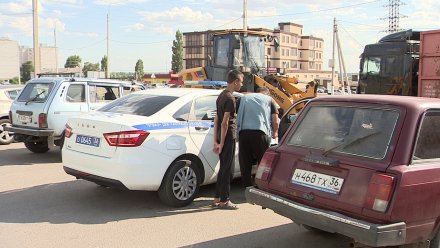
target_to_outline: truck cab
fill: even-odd
[[[93,111],[111,101],[124,95],[124,87],[128,86],[126,82],[100,79],[47,77],[37,78],[28,81],[18,97],[13,102],[9,113],[11,122],[11,126],[6,128],[13,133],[16,141],[24,142],[25,146],[31,151],[37,153],[42,153],[47,152],[52,146],[62,146],[63,142],[65,125],[68,119],[79,115],[82,113]]]
[[[360,63],[359,84],[358,93],[365,94],[376,94],[399,95],[417,96],[417,86],[420,50],[420,32],[416,32],[411,30],[395,33],[383,37],[378,43],[366,45],[362,54]]]

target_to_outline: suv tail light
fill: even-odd
[[[73,133],[72,128],[68,125],[66,123],[64,135],[66,138],[70,138],[71,137]]]
[[[279,157],[279,152],[269,151],[264,154],[264,155],[259,164],[258,167],[256,174],[256,179],[259,179],[263,181],[268,181],[272,172],[272,171],[275,167],[277,161]]]
[[[39,128],[46,128],[48,127],[47,118],[47,114],[43,113],[40,113],[38,117]]]
[[[389,175],[383,174],[375,174],[371,177],[370,181],[366,199],[365,207],[379,212],[384,212],[386,211],[391,199],[394,187],[395,177]]]
[[[110,146],[127,147],[135,147],[141,145],[146,138],[148,137],[149,133],[142,130],[135,130],[131,131],[124,131],[120,132],[108,133],[103,134],[106,140]]]

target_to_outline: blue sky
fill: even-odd
[[[39,41],[53,47],[55,26],[57,31],[57,45],[59,49],[59,62],[62,67],[69,55],[79,55],[83,62],[98,63],[107,52],[106,31],[107,14],[110,18],[110,71],[133,72],[138,58],[143,60],[145,72],[165,72],[171,68],[171,47],[177,29],[183,32],[200,31],[211,29],[242,28],[242,1],[238,0],[71,0],[39,0]],[[324,53],[324,69],[328,69],[328,61],[332,53],[332,37],[333,17],[338,20],[339,34],[347,72],[358,72],[359,57],[365,45],[376,41],[384,35],[388,25],[388,20],[382,20],[388,16],[387,0],[317,0],[313,1],[283,0],[248,0],[248,26],[273,29],[280,22],[291,22],[303,25],[303,34],[323,38],[325,42]],[[32,0],[0,0],[0,36],[15,40],[22,46],[32,47]],[[400,27],[404,29],[427,30],[440,29],[440,0],[401,0],[405,4],[400,7],[400,13],[406,17],[400,20]]]

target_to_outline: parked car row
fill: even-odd
[[[440,100],[398,96],[348,95],[320,97],[298,101],[283,116],[280,122],[280,143],[268,149],[256,170],[255,187],[246,188],[246,201],[272,210],[311,230],[319,230],[346,235],[359,244],[378,247],[420,243],[429,243],[429,247],[440,247],[440,197],[440,140]],[[11,107],[12,127],[5,128],[13,132],[32,152],[45,152],[55,143],[62,145],[63,168],[67,174],[107,187],[115,187],[132,190],[157,191],[161,200],[166,204],[177,207],[188,205],[196,196],[201,185],[215,183],[219,165],[218,155],[213,152],[213,122],[216,112],[216,100],[221,90],[182,88],[165,88],[134,92],[124,96],[124,85],[119,82],[54,79],[38,79],[28,83]],[[239,166],[236,166],[232,176],[240,176]],[[109,91],[115,95],[107,98]]]

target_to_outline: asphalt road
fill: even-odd
[[[45,154],[34,154],[28,151],[21,142],[5,146],[0,146],[0,248],[20,247],[44,248],[55,247],[125,247],[272,247],[320,247],[324,248],[335,247],[349,247],[350,240],[340,235],[310,232],[270,210],[263,210],[259,207],[247,204],[244,197],[244,191],[239,181],[234,181],[232,188],[232,201],[239,204],[240,209],[236,211],[213,209],[209,207],[214,191],[213,185],[202,187],[198,198],[190,205],[184,208],[175,209],[163,206],[155,192],[125,191],[100,187],[92,183],[74,178],[63,172],[60,149],[55,149]]]

